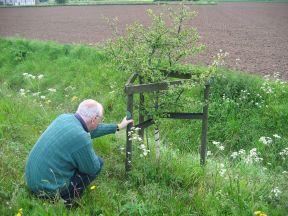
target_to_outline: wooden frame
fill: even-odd
[[[135,93],[140,94],[140,104],[139,109],[142,109],[144,105],[144,93],[147,92],[166,90],[172,85],[180,85],[188,79],[191,80],[191,74],[181,74],[174,71],[172,72],[160,71],[168,75],[166,77],[180,78],[180,80],[148,84],[143,84],[143,78],[139,77],[137,73],[132,74],[125,85],[125,92],[128,98],[127,105],[127,110],[133,117],[133,97]],[[207,83],[204,90],[204,104],[202,113],[181,113],[169,112],[164,114],[165,118],[181,119],[202,120],[202,132],[201,136],[200,157],[200,161],[201,165],[205,164],[207,144],[208,118],[208,105],[209,91],[210,85]],[[131,130],[132,124],[129,124],[126,130],[126,153],[125,168],[126,172],[131,171],[132,167],[132,140],[130,140],[128,135],[130,130]],[[140,135],[143,139],[144,129],[154,124],[154,119],[149,119],[144,122],[144,116],[139,111],[139,123],[135,127],[141,128]],[[138,77],[140,84],[136,85],[132,85]],[[194,81],[197,82],[197,80]]]

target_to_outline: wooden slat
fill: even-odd
[[[125,86],[128,85],[134,84],[133,83],[136,79],[138,76],[138,74],[137,73],[133,73],[129,78],[127,81]]]
[[[203,119],[203,113],[181,113],[171,112],[167,112],[169,113],[165,113],[164,116],[164,117],[168,118],[179,119]]]
[[[170,85],[179,85],[186,81],[184,80],[177,80],[175,81],[167,82],[155,83],[151,84],[133,85],[126,85],[125,88],[125,93],[129,95],[130,94],[134,93],[151,92],[156,91],[167,90],[168,89]]]
[[[207,85],[205,86],[204,95],[204,103],[203,112],[202,129],[201,141],[200,154],[200,163],[201,165],[205,165],[206,158],[207,142],[208,124],[208,105],[209,89],[209,85]]]
[[[149,119],[136,125],[133,127],[144,129],[150,126],[155,123],[153,119]]]

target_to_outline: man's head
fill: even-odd
[[[104,113],[104,110],[102,105],[96,101],[91,99],[86,99],[88,100],[85,100],[80,103],[76,112],[77,113],[82,117],[85,122],[87,127],[89,131],[95,130],[101,121],[102,121]]]

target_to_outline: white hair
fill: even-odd
[[[102,108],[103,110],[101,103],[100,105],[97,101],[90,99],[89,99],[81,102],[78,107],[77,112],[79,114],[82,116],[90,118],[96,117],[100,117],[102,113]]]

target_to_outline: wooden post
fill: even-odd
[[[143,122],[144,122],[144,116],[142,112],[143,112],[144,108],[144,94],[142,93],[140,93],[140,99],[139,114],[139,124]],[[143,141],[144,137],[144,129],[141,128],[140,132],[139,130],[139,135],[142,139]],[[143,78],[139,76],[139,83],[142,84],[143,84]]]
[[[201,144],[200,151],[200,163],[201,165],[205,165],[206,152],[207,148],[206,146],[207,142],[208,123],[208,106],[209,88],[210,87],[207,83],[205,86],[204,95],[204,102],[203,111],[202,128]]]
[[[129,136],[128,136],[130,129],[131,131],[132,123],[129,123],[126,129],[126,155],[125,168],[126,172],[127,172],[131,171],[132,165],[132,140],[129,140]],[[133,117],[133,92],[132,94],[128,94],[127,111],[129,111],[131,113],[132,119]]]

